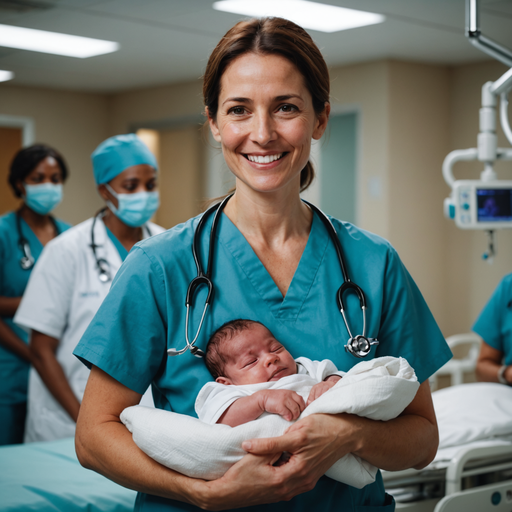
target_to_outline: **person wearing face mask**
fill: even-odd
[[[50,440],[73,436],[81,400],[89,372],[71,353],[108,292],[113,279],[133,245],[143,239],[165,230],[149,221],[159,206],[157,186],[157,164],[155,158],[144,143],[134,134],[111,137],[98,146],[92,155],[93,172],[99,193],[107,205],[93,217],[74,227],[46,247],[31,278],[14,320],[17,325],[31,332],[31,349],[34,369],[30,371],[27,424],[25,442]]]
[[[2,384],[0,388],[0,445],[22,443],[25,426],[28,374],[32,357],[29,349],[27,333],[13,323],[13,317],[18,307],[35,263],[48,242],[71,226],[66,223],[53,217],[50,213],[62,200],[62,188],[68,174],[67,166],[62,156],[54,149],[46,145],[38,144],[20,150],[15,156],[11,164],[8,179],[14,195],[22,200],[20,207],[16,210],[0,216],[0,380]]]

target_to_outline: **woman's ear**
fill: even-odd
[[[24,198],[26,195],[26,191],[23,183],[22,180],[19,180],[15,182],[15,186],[16,190],[20,193],[22,198]]]
[[[108,195],[107,190],[104,184],[100,184],[97,188],[99,195],[106,201],[110,199]]]
[[[225,385],[232,385],[232,381],[228,378],[224,377],[219,377],[214,380],[218,383]]]
[[[316,125],[313,134],[313,139],[318,140],[322,137],[327,127],[331,109],[330,103],[326,102],[325,105],[324,111],[318,115],[316,121]]]
[[[221,141],[220,131],[219,130],[215,119],[212,117],[210,115],[208,107],[205,107],[205,112],[207,116],[210,129],[215,140],[215,141],[220,143]]]

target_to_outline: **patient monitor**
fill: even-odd
[[[444,200],[444,212],[446,217],[455,221],[456,226],[462,229],[475,229],[486,230],[489,235],[489,247],[483,258],[492,260],[495,252],[493,238],[495,229],[512,228],[512,181],[499,180],[494,168],[494,162],[501,160],[512,160],[512,147],[502,148],[498,147],[496,130],[497,120],[497,105],[499,97],[500,107],[499,113],[502,129],[508,141],[512,146],[512,132],[508,117],[508,94],[512,87],[512,52],[482,35],[479,28],[478,11],[478,0],[466,0],[466,34],[471,44],[505,64],[510,68],[504,75],[494,82],[486,82],[482,88],[482,106],[480,110],[480,131],[477,138],[477,147],[452,151],[448,154],[443,163],[443,177],[452,190],[449,198]],[[481,161],[485,165],[479,180],[456,180],[453,174],[453,165],[458,161]]]

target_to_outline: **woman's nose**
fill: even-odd
[[[276,139],[276,135],[275,124],[270,114],[266,112],[256,114],[253,118],[251,133],[251,140],[261,146],[266,146],[270,142]]]

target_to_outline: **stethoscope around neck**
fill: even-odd
[[[19,261],[20,266],[24,270],[28,270],[32,269],[35,264],[35,259],[31,252],[30,245],[28,241],[25,237],[22,232],[21,221],[21,216],[18,210],[15,215],[16,215],[16,221],[18,236],[18,246],[22,253],[22,256]],[[49,216],[50,220],[54,226],[55,234],[59,236],[60,232],[54,218],[51,216]]]
[[[100,257],[97,252],[97,248],[102,246],[95,243],[95,235],[94,235],[96,223],[98,218],[104,216],[108,208],[106,207],[100,210],[94,217],[91,228],[90,238],[91,240],[90,246],[92,250],[94,259],[95,259],[95,264],[98,271],[98,277],[101,283],[107,283],[111,281],[113,277],[110,269],[110,265],[108,261],[104,258]],[[142,228],[147,230],[148,236],[151,236],[152,234],[146,223]]]
[[[195,345],[201,331],[208,308],[213,300],[214,290],[212,275],[214,256],[214,243],[221,212],[233,194],[230,194],[220,202],[209,208],[201,217],[194,233],[192,248],[193,255],[197,270],[197,275],[189,284],[186,296],[186,315],[185,332],[186,346],[180,350],[172,348],[167,350],[168,356],[175,356],[183,354],[188,350],[197,357],[204,357],[205,353]],[[307,201],[303,200],[313,211],[317,213],[325,226],[336,249],[337,255],[344,281],[336,293],[337,304],[350,338],[344,346],[346,351],[358,358],[363,358],[369,355],[372,346],[380,344],[376,338],[367,338],[366,333],[366,300],[363,290],[350,279],[346,267],[342,247],[333,224],[327,216],[318,208]],[[344,295],[348,292],[354,292],[359,300],[363,318],[363,329],[361,335],[353,335],[348,323]],[[203,285],[209,288],[200,322],[194,338],[190,342],[189,331],[190,310],[194,295],[197,289]],[[201,232],[208,217],[214,213],[210,234],[207,269],[205,273],[199,256]]]

